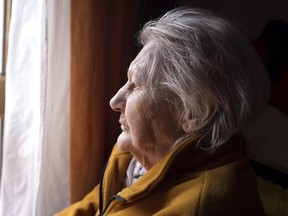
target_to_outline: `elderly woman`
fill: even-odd
[[[120,114],[121,133],[114,148],[99,185],[81,201],[66,209],[57,215],[123,215],[127,216],[154,215],[204,215],[239,216],[248,215],[259,216],[265,214],[258,196],[255,176],[246,157],[241,131],[264,107],[268,98],[269,80],[265,70],[244,35],[233,27],[231,23],[204,10],[184,8],[180,8],[168,12],[160,19],[147,23],[139,35],[139,40],[144,46],[128,69],[128,81],[110,101],[111,108]]]

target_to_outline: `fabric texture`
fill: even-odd
[[[123,84],[127,77],[127,69],[133,57],[133,44],[137,18],[137,1],[133,0],[119,0],[115,1],[99,0],[71,0],[71,127],[71,166],[70,170],[71,186],[71,201],[74,202],[81,200],[88,192],[92,190],[99,181],[104,164],[110,153],[120,131],[118,120],[119,116],[109,106],[109,101],[111,98]]]
[[[124,182],[124,187],[128,187],[135,183],[138,180],[148,171],[139,163],[135,157],[133,157],[128,167],[126,172],[126,176]]]
[[[13,0],[9,42],[6,82],[6,94],[4,140],[2,173],[0,199],[0,216],[50,216],[62,209],[70,203],[69,156],[69,123],[70,61],[70,1],[44,0]]]
[[[227,143],[212,154],[201,150],[194,150],[198,140],[192,137],[188,138],[176,146],[173,150],[154,166],[142,177],[130,187],[123,188],[123,181],[126,174],[125,172],[132,158],[131,154],[122,152],[115,146],[106,168],[104,175],[99,185],[81,201],[62,211],[56,216],[81,216],[96,215],[163,215],[167,216],[172,215],[191,216],[196,215],[215,216],[219,215],[236,216],[250,215],[257,216],[265,215],[258,195],[255,175],[246,157],[242,152],[242,139],[236,136]]]

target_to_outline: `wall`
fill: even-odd
[[[198,7],[202,8],[211,9],[214,11],[222,13],[229,18],[235,21],[243,24],[250,33],[252,38],[258,37],[267,22],[272,19],[283,19],[288,21],[288,15],[287,11],[288,7],[288,0],[261,0],[216,0],[182,0],[181,3],[183,6]]]

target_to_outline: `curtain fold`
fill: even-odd
[[[75,202],[83,198],[98,183],[103,166],[112,147],[117,138],[119,131],[118,117],[110,109],[109,104],[109,100],[112,96],[123,83],[126,78],[126,70],[132,58],[133,38],[136,29],[137,1],[133,0],[121,0],[117,1],[109,0],[85,0],[81,1],[73,0],[71,2],[71,98],[71,201]]]
[[[47,63],[46,87],[45,91],[46,95],[44,119],[43,138],[42,145],[43,145],[40,171],[41,173],[39,183],[38,195],[36,198],[36,216],[50,216],[66,207],[70,202],[70,149],[70,78],[71,74],[70,51],[70,0],[46,0],[47,8],[47,21],[45,27],[47,30],[46,38],[47,42],[47,59],[45,59]]]
[[[70,157],[69,153],[70,137],[70,95],[70,0],[59,1],[55,0],[13,0],[9,42],[6,82],[6,92],[4,142],[0,202],[0,215],[7,216],[29,215],[34,216],[50,216],[62,209],[70,203],[70,175]]]

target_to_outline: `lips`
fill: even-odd
[[[128,127],[124,125],[121,125],[122,132],[123,131],[128,131]]]
[[[124,121],[119,120],[120,125],[128,126],[126,125],[128,124]]]
[[[119,122],[121,126],[122,131],[127,131],[129,127],[127,125],[126,121],[122,118],[120,118]]]

